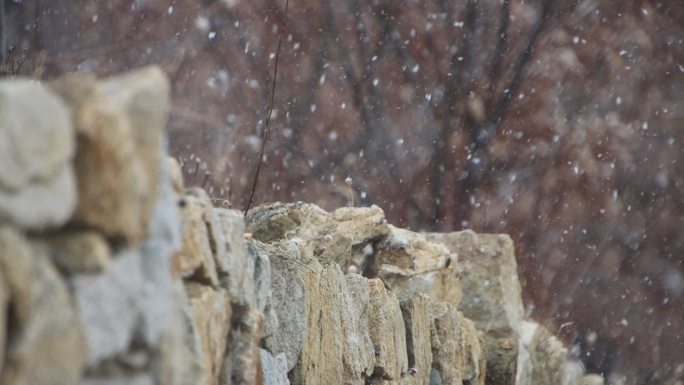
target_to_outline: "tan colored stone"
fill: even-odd
[[[79,225],[95,227],[111,238],[132,245],[138,245],[147,234],[149,221],[157,191],[163,141],[169,102],[169,82],[158,67],[147,67],[124,75],[100,81],[88,76],[73,75],[56,81],[53,86],[72,107],[78,143],[75,162],[78,184],[79,202],[73,222]]]
[[[308,250],[322,262],[333,261],[343,265],[349,262],[355,250],[387,233],[388,227],[382,210],[376,206],[365,208],[341,208],[332,213],[328,213],[315,205],[298,203],[292,204],[276,203],[254,208],[246,215],[247,230],[252,233],[254,239],[264,242],[269,243],[279,240],[301,240],[306,246]]]
[[[448,302],[458,307],[462,295],[460,281],[457,268],[458,264],[457,255],[453,254],[442,244],[427,241],[423,235],[389,225],[389,232],[376,246],[375,256],[371,267],[373,276],[381,278],[389,288],[399,296],[420,293],[426,294],[436,302]]]
[[[70,163],[74,155],[75,141],[69,110],[60,98],[42,84],[34,80],[18,78],[0,81],[0,223],[11,223],[23,228],[34,230],[59,227],[67,221],[75,210],[77,197],[76,184],[73,169]]]
[[[9,292],[9,306],[5,303],[0,312],[9,311],[12,315],[11,320],[2,331],[8,330],[4,362],[0,376],[0,383],[4,385],[39,384],[71,385],[77,383],[82,373],[85,359],[86,348],[83,335],[64,282],[51,264],[48,257],[30,246],[25,238],[15,231],[8,228],[0,228],[0,286]]]
[[[181,198],[179,205],[182,224],[182,247],[173,257],[173,268],[175,273],[181,276],[214,286],[218,286],[219,281],[214,258],[210,246],[208,230],[204,220],[205,208],[200,199],[192,195],[187,195]]]
[[[407,356],[409,369],[407,375],[403,376],[401,383],[408,385],[428,385],[430,380],[430,373],[433,359],[432,355],[430,315],[432,307],[432,300],[427,296],[423,294],[414,294],[408,297],[400,299],[400,305],[405,325],[406,333]]]
[[[520,284],[518,279],[517,264],[515,259],[513,243],[509,236],[503,235],[479,234],[467,230],[459,232],[441,234],[437,233],[426,234],[426,238],[446,245],[450,251],[458,256],[458,262],[463,290],[463,297],[458,309],[463,312],[465,316],[474,321],[477,328],[484,331],[489,335],[497,337],[510,337],[517,340],[511,333],[519,333],[522,321],[523,309]]]
[[[386,289],[383,282],[379,279],[369,279],[369,327],[371,339],[375,350],[376,359],[372,377],[399,383],[402,375],[408,372],[408,361],[406,343],[406,333],[403,319],[397,298],[392,292]]]
[[[217,272],[223,274],[227,274],[231,266],[228,260],[226,249],[226,242],[221,222],[216,210],[213,206],[211,200],[205,191],[199,188],[192,188],[187,190],[187,195],[194,196],[197,200],[204,210],[202,216],[207,232],[210,249],[214,260]]]
[[[104,272],[108,267],[111,262],[111,250],[105,238],[100,234],[94,231],[81,231],[77,232],[64,232],[42,239],[42,244],[47,248],[46,252],[51,256],[53,261],[60,270],[67,274],[95,274]]]
[[[202,369],[200,378],[196,379],[195,384],[215,385],[219,383],[219,377],[223,364],[231,317],[231,310],[230,301],[225,290],[221,289],[215,290],[209,287],[192,282],[186,284],[189,301],[197,328],[196,332],[200,338],[202,349],[201,365]]]
[[[444,384],[460,384],[464,382],[476,384],[485,377],[481,371],[484,353],[480,343],[479,334],[472,322],[463,316],[451,303],[439,303],[432,306],[432,337],[433,367],[438,373]]]

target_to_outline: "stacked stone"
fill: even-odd
[[[275,204],[254,208],[245,219],[239,211],[215,208],[204,190],[184,187],[179,165],[166,157],[166,118],[169,105],[169,84],[159,69],[152,67],[102,81],[87,75],[71,75],[46,85],[21,78],[0,81],[0,385],[39,384],[153,384],[206,385],[360,384],[580,385],[584,371],[552,334],[538,324],[524,320],[512,241],[506,236],[463,232],[447,234],[419,234],[388,225],[381,208],[342,208],[329,213],[312,204]],[[584,378],[593,384],[603,380],[597,376]]]

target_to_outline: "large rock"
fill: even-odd
[[[463,298],[457,309],[463,312],[465,316],[474,321],[478,329],[482,330],[491,335],[497,335],[508,336],[511,332],[518,333],[521,326],[523,314],[523,307],[513,243],[509,236],[503,235],[478,234],[469,230],[458,232],[441,234],[437,233],[426,234],[427,239],[444,244],[453,254],[457,255],[463,290]]]
[[[381,278],[389,288],[399,296],[414,293],[424,293],[437,302],[448,302],[458,307],[462,295],[460,281],[457,268],[458,264],[458,257],[441,244],[427,241],[423,235],[389,225],[389,232],[376,244],[376,248],[369,274]]]
[[[75,162],[78,184],[79,201],[73,222],[78,225],[97,228],[111,239],[131,245],[138,245],[147,234],[149,221],[157,191],[157,187],[169,100],[169,82],[158,67],[147,67],[124,75],[100,81],[86,75],[74,75],[65,77],[53,83],[53,88],[63,95],[72,108],[75,127],[77,132],[77,151]]]
[[[521,292],[512,240],[506,235],[479,234],[468,230],[459,232],[441,234],[437,233],[426,234],[426,238],[446,245],[450,251],[458,256],[458,263],[463,291],[463,297],[458,308],[465,316],[473,321],[478,329],[486,333],[485,347],[487,370],[487,384],[498,385],[515,384],[517,377],[523,378],[524,373],[518,373],[518,369],[523,370],[528,367],[529,358],[526,350],[522,348],[519,339],[522,322],[523,310]]]
[[[433,367],[443,384],[459,384],[463,383],[474,384],[484,384],[485,375],[484,370],[484,352],[481,346],[478,332],[471,321],[467,319],[452,305],[448,303],[433,304],[431,316],[431,327],[433,362]]]
[[[65,285],[47,256],[32,248],[24,237],[15,231],[8,228],[0,228],[0,309],[1,323],[7,322],[0,331],[0,345],[4,337],[4,332],[8,333],[2,350],[5,355],[4,362],[0,376],[0,383],[4,385],[35,384],[61,384],[68,385],[77,383],[82,373],[86,348],[84,338]]]
[[[260,349],[260,355],[262,375],[264,385],[291,385],[287,376],[287,361],[283,353],[275,356],[263,349]]]
[[[370,279],[369,284],[369,329],[374,348],[376,358],[372,376],[377,379],[398,383],[403,375],[408,372],[408,360],[406,342],[406,333],[402,315],[397,298],[392,292],[386,289],[383,282],[379,279]]]
[[[247,253],[247,248],[244,237],[245,226],[243,213],[235,210],[216,208],[216,212],[221,225],[224,239],[228,265],[225,269],[226,271],[223,277],[223,285],[228,288],[231,299],[233,302],[241,305],[254,304],[256,300],[252,294],[254,291],[254,284],[252,280],[253,274]]]
[[[201,375],[194,383],[200,385],[218,385],[219,376],[222,369],[230,325],[231,315],[230,301],[225,290],[221,289],[214,290],[210,287],[189,281],[186,287],[192,312],[197,330],[195,334],[199,335],[202,347],[200,360],[202,369]]]
[[[56,95],[38,82],[26,79],[13,79],[0,81],[0,223],[10,223],[26,229],[37,230],[59,227],[70,218],[76,206],[77,196],[76,182],[71,164],[75,148],[75,140],[68,108]]]
[[[102,361],[126,352],[132,341],[142,313],[145,281],[142,268],[142,261],[140,253],[136,251],[126,251],[115,255],[110,267],[104,274],[96,275],[75,275],[71,281],[74,301],[88,342],[88,366],[94,368]]]
[[[182,223],[182,247],[173,257],[173,266],[175,274],[212,286],[217,287],[219,283],[219,279],[215,259],[212,253],[209,232],[205,220],[205,214],[206,208],[202,198],[195,195],[187,194],[179,200],[180,212]]]
[[[289,204],[276,203],[270,205],[255,207],[246,216],[247,228],[253,235],[254,239],[268,243],[280,240],[301,240],[309,251],[322,262],[333,261],[343,265],[349,264],[353,253],[371,241],[379,238],[388,232],[388,227],[382,211],[379,207],[374,206],[367,208],[340,208],[330,214],[315,205],[299,203]]]
[[[411,385],[429,385],[430,373],[433,361],[431,339],[431,321],[430,316],[432,309],[432,300],[424,294],[414,294],[408,297],[400,298],[400,305],[406,330],[406,334],[407,356],[409,369],[408,370],[409,375],[404,377],[402,384]]]

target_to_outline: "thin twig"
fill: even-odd
[[[277,77],[279,57],[283,38],[283,28],[281,28],[279,32],[279,38],[278,45],[275,57],[274,72],[271,94],[271,100],[268,107],[268,111],[264,128],[261,147],[259,157],[257,162],[257,166],[252,185],[250,195],[243,213],[246,214],[249,210],[254,202],[253,199],[258,182],[258,178],[261,170],[269,137],[271,119],[274,106],[274,100]],[[285,14],[286,16],[289,5],[289,0],[286,0]]]

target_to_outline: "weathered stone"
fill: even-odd
[[[431,328],[433,360],[433,368],[438,372],[439,376],[444,384],[459,384],[463,383],[480,384],[484,378],[484,373],[481,373],[484,355],[480,344],[479,335],[472,322],[464,317],[452,304],[446,303],[433,304],[431,316],[432,323]]]
[[[78,184],[79,201],[73,220],[75,224],[96,227],[110,238],[137,246],[147,234],[149,220],[156,195],[162,148],[169,102],[169,82],[157,67],[149,67],[120,76],[96,82],[92,77],[75,75],[62,78],[53,84],[53,88],[60,92],[72,107],[75,127],[77,132],[77,151],[75,162]]]
[[[0,291],[5,291],[5,302],[0,310],[5,328],[0,333],[0,340],[4,339],[4,332],[8,333],[3,350],[5,354],[4,361],[0,375],[0,383],[4,385],[35,384],[76,384],[81,376],[85,355],[85,341],[65,285],[47,257],[31,247],[23,236],[8,228],[0,228]],[[8,314],[12,315],[8,318],[4,318]]]
[[[254,283],[254,288],[255,306],[260,312],[264,313],[268,304],[271,302],[271,266],[269,256],[274,254],[267,254],[262,252],[250,243],[247,248],[249,258],[248,263],[251,265],[248,271],[253,271],[253,275],[251,278]]]
[[[531,377],[528,384],[533,385],[550,385],[554,384],[573,385],[581,385],[582,378],[584,374],[583,370],[576,370],[574,363],[569,359],[568,352],[564,345],[544,327],[534,322],[524,321],[522,325],[521,340],[523,347],[528,351],[532,366]]]
[[[246,218],[248,230],[253,234],[254,239],[268,243],[280,240],[287,240],[298,239],[303,241],[307,249],[322,262],[334,261],[340,264],[347,264],[350,260],[354,250],[387,233],[388,227],[382,211],[379,207],[374,206],[367,208],[342,208],[335,211],[331,214],[312,204],[288,204],[276,203],[271,205],[261,206],[253,209],[248,213]]]
[[[264,349],[260,349],[260,355],[263,383],[265,385],[291,385],[287,376],[287,361],[284,354],[281,354],[274,356]]]
[[[367,379],[372,375],[376,360],[374,344],[372,339],[369,315],[370,295],[369,280],[357,274],[348,274],[344,276],[346,286],[340,286],[339,295],[333,295],[333,300],[337,300],[337,307],[341,314],[341,323],[344,378],[347,383],[354,384],[365,384]]]
[[[464,297],[459,308],[466,316],[474,321],[478,328],[492,334],[501,333],[505,335],[512,331],[517,333],[520,329],[523,311],[520,284],[518,280],[517,269],[512,240],[506,235],[477,234],[471,231],[467,230],[461,232],[441,234],[426,234],[426,238],[445,244],[450,251],[458,256],[462,279]]]
[[[288,371],[294,368],[301,350],[306,328],[305,308],[306,304],[304,283],[301,275],[306,273],[302,272],[303,267],[297,264],[301,257],[302,249],[295,243],[276,244],[270,245],[254,241],[252,245],[263,253],[273,256],[271,263],[271,291],[272,295],[271,306],[273,311],[267,313],[264,343],[264,347],[269,351],[275,353],[283,353],[286,359]]]
[[[212,205],[211,200],[204,190],[199,188],[192,188],[187,190],[187,194],[196,197],[204,210],[202,218],[206,226],[210,249],[214,259],[217,271],[223,274],[227,274],[230,267],[226,250],[226,242],[221,223],[217,213]]]
[[[215,210],[219,219],[225,241],[225,245],[228,265],[225,272],[223,286],[228,288],[231,297],[231,301],[242,305],[255,303],[255,298],[249,294],[254,292],[254,285],[252,279],[254,272],[249,270],[251,265],[248,262],[247,249],[244,237],[245,226],[243,214],[237,210],[233,210],[216,208]]]
[[[389,232],[377,245],[371,268],[371,274],[382,279],[389,288],[400,296],[415,293],[424,293],[437,302],[448,302],[458,307],[462,293],[457,268],[458,264],[457,255],[453,254],[442,244],[427,241],[423,235],[389,225]]]
[[[246,385],[256,385],[259,374],[258,370],[260,361],[259,350],[259,344],[262,334],[263,317],[262,313],[252,308],[234,307],[231,323],[233,327],[230,332],[228,352],[223,363],[219,384]]]
[[[70,162],[74,155],[75,141],[69,110],[59,97],[37,81],[25,79],[12,79],[0,81],[0,223],[8,222],[27,229],[36,230],[59,227],[69,219],[75,209],[77,197],[76,182]]]
[[[402,384],[410,385],[428,385],[430,380],[430,373],[433,359],[432,355],[430,315],[432,307],[432,301],[428,296],[421,294],[415,294],[400,299],[400,305],[406,330],[406,335],[407,355],[409,370],[409,375],[402,378]]]
[[[376,357],[373,373],[374,378],[392,381],[398,383],[402,375],[407,373],[408,367],[408,361],[406,343],[406,333],[404,323],[398,301],[394,293],[386,289],[383,282],[379,279],[370,279],[368,283],[369,287],[369,330]]]
[[[186,286],[195,323],[198,329],[196,333],[200,336],[202,351],[201,361],[202,371],[200,377],[196,378],[194,384],[218,385],[219,376],[222,369],[231,316],[231,310],[230,301],[224,289],[213,290],[209,287],[190,281]]]
[[[173,266],[175,274],[206,284],[216,287],[219,282],[215,261],[211,250],[208,229],[204,220],[204,215],[205,209],[200,199],[192,195],[186,195],[180,199],[180,214],[182,222],[182,248],[173,256]]]
[[[105,238],[97,232],[86,230],[60,233],[43,239],[43,243],[46,248],[46,251],[52,258],[57,267],[63,272],[70,275],[75,274],[95,274],[104,272],[108,267],[111,261],[111,250]]]
[[[88,355],[87,362],[89,367],[96,367],[99,362],[127,351],[133,339],[143,305],[145,279],[142,270],[142,263],[140,253],[133,251],[126,251],[116,255],[112,260],[110,267],[104,274],[96,275],[77,275],[72,277],[73,300],[76,306],[85,334],[88,345]]]
[[[458,308],[467,317],[475,322],[477,328],[484,331],[489,335],[498,336],[509,336],[513,333],[518,333],[521,326],[523,311],[521,292],[512,240],[506,235],[477,234],[469,230],[459,232],[440,234],[436,233],[426,234],[428,240],[439,242],[447,246],[450,251],[458,256],[458,267],[461,272],[461,279],[463,290],[463,298]]]

